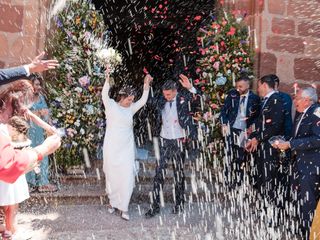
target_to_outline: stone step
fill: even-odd
[[[90,174],[76,175],[61,175],[59,176],[60,184],[63,185],[95,185],[104,184],[105,180],[105,177],[103,173],[99,173],[99,179],[97,174],[88,173]],[[136,182],[139,183],[153,183],[153,180],[155,175],[155,171],[154,169],[150,170],[146,170],[140,169],[138,176],[136,176]],[[167,171],[165,177],[165,181],[169,183],[173,183],[174,181],[174,174],[172,169],[167,169]],[[187,182],[191,182],[192,171],[189,169],[184,171]],[[199,172],[195,174],[196,178],[197,179],[201,178],[200,177],[200,173]],[[209,182],[209,180],[205,178],[205,181]]]
[[[143,169],[155,169],[156,167],[157,159],[153,156],[152,156],[147,159],[137,159],[137,160],[140,164],[140,168]],[[95,172],[97,168],[101,170],[103,169],[103,161],[101,160],[97,160],[96,162],[95,160],[91,170],[93,174]],[[194,169],[196,166],[196,161],[194,161],[190,159],[186,161],[184,166],[186,170],[187,169]],[[173,168],[172,163],[173,162],[169,162],[168,165],[168,169],[172,169]],[[201,169],[201,166],[197,165],[198,167],[197,171],[198,170]]]
[[[29,199],[24,203],[25,205],[40,204],[48,204],[52,206],[63,205],[76,205],[105,204],[106,200],[104,187],[103,183],[98,185],[67,185],[61,186],[60,190],[56,192],[52,193],[31,193],[30,199]],[[134,189],[133,194],[131,200],[132,203],[150,203],[150,195],[153,189],[152,184],[138,183]],[[191,184],[187,184],[186,192],[187,200],[189,201],[191,197],[194,201],[198,198],[204,198],[206,195],[205,191],[201,188],[197,188],[197,191],[193,193]],[[174,188],[172,183],[165,182],[163,191],[163,195],[165,202],[173,202],[173,190]],[[212,184],[207,184],[210,194],[209,194],[212,199],[212,193],[217,192]]]

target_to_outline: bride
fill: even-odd
[[[127,87],[120,90],[119,94],[118,103],[109,97],[108,93],[110,88],[109,81],[109,76],[110,70],[107,69],[105,83],[102,92],[102,98],[105,110],[107,124],[103,148],[103,168],[106,178],[106,192],[109,199],[108,212],[113,213],[117,208],[121,213],[121,218],[125,220],[129,220],[128,207],[133,190],[134,184],[134,172],[135,154],[134,145],[133,122],[133,116],[138,110],[144,106],[147,101],[151,82],[153,78],[148,74],[144,79],[144,89],[142,97],[136,102],[134,102],[134,98],[135,98],[133,90]]]

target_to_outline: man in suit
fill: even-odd
[[[258,116],[260,111],[260,98],[250,90],[250,79],[246,76],[241,76],[236,82],[236,89],[232,89],[228,94],[222,107],[220,116],[222,124],[222,130],[226,139],[226,143],[227,147],[226,152],[226,160],[225,165],[226,181],[230,188],[237,184],[241,184],[243,177],[243,171],[245,160],[244,142],[247,134],[247,130],[250,129]]]
[[[292,108],[293,104],[292,103],[292,99],[290,95],[284,92],[280,91],[279,90],[280,80],[278,76],[274,74],[271,74],[275,81],[275,91],[278,92],[279,95],[282,100],[284,106],[285,120],[285,136],[288,140],[291,136],[292,128],[293,124],[292,115]]]
[[[32,73],[38,72],[42,72],[47,70],[54,69],[58,66],[58,61],[56,60],[41,60],[44,56],[45,52],[43,52],[35,58],[31,63],[23,66],[16,67],[4,69],[0,69],[0,85],[6,84],[13,81],[20,79],[25,79],[29,77]]]
[[[291,149],[293,160],[296,163],[295,168],[297,174],[298,200],[300,211],[299,221],[302,232],[305,236],[309,235],[310,228],[313,215],[320,197],[320,160],[320,106],[318,103],[318,97],[315,88],[310,87],[306,88],[300,89],[294,99],[294,104],[299,115],[295,119],[292,140],[282,143],[275,144],[274,147],[283,150]]]
[[[277,190],[279,186],[277,179],[277,177],[279,166],[279,152],[270,145],[269,140],[272,136],[284,135],[284,117],[283,104],[280,96],[275,90],[275,83],[274,79],[271,75],[267,75],[258,80],[258,90],[259,96],[263,99],[261,103],[261,109],[255,125],[255,131],[250,134],[246,147],[247,151],[254,152],[254,157],[256,169],[254,169],[254,173],[255,185],[263,197],[264,195],[269,203],[276,203],[277,194]]]
[[[193,98],[193,94],[197,94],[197,91],[186,76],[181,74],[180,76],[180,83],[187,91],[178,91],[176,82],[169,80],[165,82],[162,88],[162,95],[158,98],[153,98],[149,103],[155,111],[156,117],[156,126],[158,126],[155,136],[160,136],[159,144],[160,150],[160,158],[157,164],[154,180],[153,201],[151,208],[145,213],[146,218],[150,218],[160,213],[160,197],[164,182],[164,176],[167,165],[170,160],[172,161],[175,181],[175,205],[173,209],[173,213],[178,213],[184,210],[184,196],[185,180],[184,169],[186,141],[190,138],[195,140],[197,137],[197,131],[196,126],[193,122],[190,106]]]

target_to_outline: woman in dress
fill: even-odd
[[[37,173],[34,171],[29,172],[26,176],[28,182],[30,187],[31,192],[37,190],[40,192],[52,192],[57,191],[57,187],[54,185],[49,183],[49,165],[48,156],[45,156],[42,161],[40,165],[40,172]],[[49,110],[47,104],[43,95],[42,94],[42,78],[36,75],[32,80],[33,90],[34,88],[34,94],[33,98],[34,102],[30,109],[33,113],[45,121],[49,123]],[[45,139],[45,130],[33,122],[30,122],[29,137],[32,142],[32,147],[36,146],[43,143]]]
[[[119,101],[117,102],[110,98],[108,94],[110,89],[109,80],[109,69],[106,72],[106,80],[102,92],[102,98],[105,110],[107,126],[104,140],[103,153],[103,168],[106,178],[106,192],[109,199],[108,212],[113,213],[117,208],[121,213],[122,219],[129,220],[128,207],[133,190],[134,184],[134,174],[135,152],[134,145],[133,122],[133,116],[138,110],[144,106],[147,101],[152,77],[148,74],[144,79],[144,89],[142,97],[135,103],[132,89],[126,88],[122,89],[119,93]]]

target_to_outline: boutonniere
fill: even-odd
[[[185,101],[184,97],[180,97],[180,104],[183,104]]]

